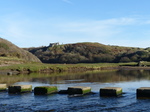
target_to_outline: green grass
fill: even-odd
[[[117,63],[121,66],[137,66],[138,63],[136,62],[131,62],[127,63]]]
[[[25,63],[26,61],[22,59],[20,59],[16,57],[0,57],[0,65],[3,65],[1,66],[5,65],[6,66],[7,65],[21,63]]]
[[[0,60],[3,61],[23,61],[25,60],[15,57],[0,57]]]
[[[134,66],[138,63],[134,63],[134,62],[132,63],[101,63],[85,64],[86,63],[82,64],[84,63],[78,64],[51,64],[35,63],[19,64],[18,64],[7,66],[0,67],[0,70],[11,70],[9,69],[14,70],[23,71],[38,72],[43,71],[43,72],[47,70],[57,71],[61,72],[63,71],[67,71],[71,69],[72,70],[77,70],[84,69],[88,70],[92,69],[90,70],[95,70],[100,69],[104,67],[111,67],[124,66],[128,66],[126,65],[131,66],[131,65]]]

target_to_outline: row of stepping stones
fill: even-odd
[[[34,88],[34,94],[37,95],[46,95],[55,93],[66,94],[77,96],[84,95],[90,93],[91,93],[91,87],[86,87],[80,86],[70,87],[69,86],[67,90],[62,90],[58,91],[58,88],[55,86],[39,86]],[[113,96],[120,96],[122,93],[122,88],[118,87],[106,87],[104,88],[100,88],[100,96],[108,97]],[[21,93],[32,92],[32,85],[13,85],[8,87],[8,93],[17,94],[17,93]],[[141,87],[136,90],[137,98],[150,98],[150,87]],[[6,91],[7,89],[7,85],[5,84],[0,84],[0,91]]]

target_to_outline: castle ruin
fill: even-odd
[[[59,45],[60,45],[58,41],[57,43],[51,43],[50,42],[49,47],[53,47]]]

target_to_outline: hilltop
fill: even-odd
[[[82,43],[66,44],[62,45],[56,44],[51,44],[48,46],[39,47],[33,48],[26,48],[26,50],[27,50],[36,56],[44,63],[107,63],[112,63],[127,62],[131,62],[146,61],[150,61],[150,48],[145,48],[127,47],[118,46],[106,45],[98,43],[95,43],[86,42]]]
[[[29,62],[41,62],[38,58],[31,53],[23,49],[18,47],[12,43],[2,38],[0,38],[0,63],[1,67],[3,65],[11,64],[15,64]]]

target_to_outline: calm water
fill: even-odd
[[[124,70],[122,71],[99,72],[84,73],[54,74],[58,76],[56,76],[48,74],[33,74],[27,75],[7,76],[1,75],[0,78],[0,83],[7,83],[8,85],[15,84],[30,84],[34,87],[37,86],[48,85],[53,86],[57,86],[59,90],[66,89],[71,86],[88,86],[92,87],[92,90],[95,94],[86,95],[81,97],[69,97],[66,95],[55,94],[43,96],[36,96],[32,93],[23,94],[19,95],[15,94],[9,94],[6,92],[0,92],[0,112],[117,112],[138,112],[145,111],[149,112],[150,108],[150,99],[146,100],[142,100],[136,99],[136,89],[140,87],[150,87],[150,71],[141,71],[143,70],[137,71],[130,71]],[[103,87],[122,87],[123,89],[124,94],[120,97],[100,97],[99,94],[99,89]]]

